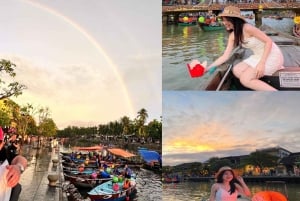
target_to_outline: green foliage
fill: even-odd
[[[162,123],[158,121],[155,118],[153,121],[149,122],[149,123],[146,129],[147,132],[149,137],[152,137],[154,139],[161,139],[162,137]]]
[[[246,160],[245,158],[245,162],[247,162],[249,164],[260,167],[261,171],[262,169],[263,171],[264,167],[272,167],[277,165],[277,160],[278,162],[279,157],[271,155],[265,152],[261,151],[255,151],[257,152],[252,152]]]
[[[21,95],[23,90],[26,89],[26,86],[17,82],[13,82],[7,83],[0,77],[0,100],[10,97],[14,95],[15,96]],[[1,75],[5,75],[5,74],[12,78],[16,76],[15,69],[16,65],[7,60],[2,59],[0,62],[0,71]]]
[[[0,125],[1,127],[8,126],[10,123],[10,119],[8,114],[4,111],[0,109]]]
[[[38,128],[39,132],[42,136],[51,137],[55,136],[56,135],[57,127],[53,120],[51,118],[47,118],[43,120],[40,124]]]

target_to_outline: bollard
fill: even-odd
[[[48,178],[49,182],[49,186],[56,186],[56,182],[58,181],[59,177],[59,175],[57,174],[49,174],[47,178]]]

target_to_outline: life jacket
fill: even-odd
[[[130,182],[127,178],[124,182],[123,187],[123,189],[128,189],[130,186]]]

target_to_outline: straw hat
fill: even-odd
[[[241,14],[241,12],[239,8],[234,6],[228,6],[226,7],[225,7],[222,13],[217,16],[220,17],[234,17],[239,18],[245,21],[245,19]]]
[[[223,166],[225,167],[221,167],[218,171],[215,176],[215,178],[217,178],[221,172],[228,170],[231,170],[233,173],[233,169],[232,168],[228,166]]]

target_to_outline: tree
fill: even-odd
[[[53,120],[51,118],[47,118],[43,120],[39,125],[39,130],[42,136],[51,137],[55,136],[56,135],[57,127]]]
[[[30,126],[31,131],[36,131],[35,126],[36,128],[36,123],[33,117],[37,112],[37,109],[32,106],[34,105],[27,103],[26,105],[20,108],[20,114],[18,119],[17,126],[19,134],[21,134],[21,135],[23,139],[25,135],[28,134],[28,130],[29,123],[31,123]],[[33,134],[32,132],[31,134]]]
[[[120,119],[122,127],[123,127],[123,132],[122,133],[123,135],[127,135],[129,133],[130,123],[130,118],[126,116],[125,116]]]
[[[9,126],[10,122],[10,120],[9,116],[6,112],[1,109],[0,110],[0,127]]]
[[[154,139],[161,139],[162,135],[162,123],[158,121],[155,118],[153,121],[149,122],[148,126],[147,127],[147,132],[149,135],[149,137],[152,137]]]
[[[17,82],[13,82],[7,83],[2,79],[0,77],[0,100],[10,97],[14,95],[15,96],[21,95],[23,90],[26,89],[26,86]],[[12,78],[16,76],[15,69],[16,65],[7,60],[2,59],[0,62],[0,70],[1,74],[2,72]]]
[[[226,166],[230,166],[232,165],[230,161],[227,159],[221,159],[217,157],[214,157],[210,158],[208,163],[209,165],[209,169],[210,173],[213,173],[218,171],[221,167]]]
[[[278,162],[279,157],[271,155],[265,152],[261,151],[257,151],[250,153],[249,157],[244,161],[251,165],[258,166],[260,169],[260,173],[266,167],[272,167],[277,165],[277,160]]]
[[[138,110],[138,114],[136,120],[136,125],[138,129],[138,132],[139,136],[143,136],[146,137],[145,129],[145,125],[144,127],[147,118],[148,116],[147,110],[143,108],[139,111]]]

